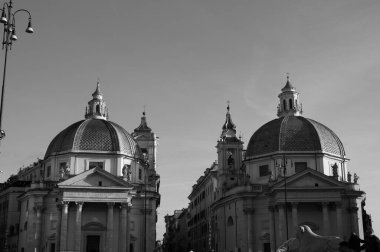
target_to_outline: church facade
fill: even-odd
[[[359,188],[357,174],[352,175],[347,168],[348,159],[341,141],[331,129],[320,123],[302,116],[302,106],[299,99],[299,94],[288,79],[279,96],[279,104],[277,110],[278,118],[266,123],[253,134],[248,143],[246,151],[243,147],[243,142],[236,134],[236,126],[232,121],[229,105],[221,134],[216,146],[218,159],[197,181],[189,197],[189,250],[197,251],[234,252],[246,251],[265,252],[274,251],[285,241],[295,236],[298,225],[308,225],[316,234],[339,236],[347,239],[353,231],[363,237],[363,220],[360,206],[364,193]]]
[[[105,251],[125,251],[132,252],[153,251],[155,246],[157,214],[156,210],[160,203],[159,184],[159,176],[156,171],[157,138],[147,123],[144,112],[139,126],[130,135],[124,128],[108,119],[108,110],[98,84],[86,108],[85,119],[72,124],[58,134],[51,142],[43,159],[26,168],[22,169],[1,186],[0,197],[0,231],[0,251],[14,251],[29,252],[44,251],[49,252],[62,251]]]

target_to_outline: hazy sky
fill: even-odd
[[[7,136],[1,143],[0,153],[1,182],[19,169],[43,157],[48,145],[55,135],[71,124],[84,118],[85,107],[96,87],[96,79],[100,78],[102,90],[109,109],[110,120],[118,123],[130,132],[139,125],[141,114],[145,104],[148,123],[160,138],[158,153],[158,172],[161,176],[161,205],[159,209],[158,240],[164,232],[164,215],[187,206],[192,186],[217,157],[215,146],[225,119],[226,101],[230,101],[232,118],[245,143],[260,126],[276,117],[277,97],[286,80],[286,72],[290,73],[291,82],[300,94],[305,116],[319,121],[335,131],[342,141],[350,161],[348,166],[351,173],[358,173],[360,186],[367,194],[367,211],[372,214],[375,233],[380,234],[380,205],[379,188],[380,121],[379,117],[380,73],[380,1],[376,0],[256,0],[83,0],[79,1],[37,0],[14,0],[15,8],[26,8],[31,12],[35,34],[31,35],[23,32],[27,24],[27,16],[20,13],[16,17],[16,30],[19,39],[9,54],[5,94],[3,126]]]

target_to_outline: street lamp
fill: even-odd
[[[5,78],[6,74],[7,58],[8,50],[11,50],[13,42],[17,40],[16,32],[15,15],[19,12],[26,12],[29,16],[28,23],[27,27],[25,31],[27,33],[33,33],[34,31],[32,27],[31,19],[31,15],[29,11],[25,9],[19,9],[13,12],[12,13],[13,4],[12,0],[9,0],[9,2],[5,2],[3,5],[0,21],[4,26],[3,32],[2,49],[5,50],[5,55],[2,86],[1,96],[0,119],[0,140],[5,137],[5,132],[2,128],[2,119],[4,104],[3,106],[4,96]]]

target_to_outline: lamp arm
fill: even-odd
[[[16,13],[21,12],[27,12],[29,16],[29,21],[31,18],[31,14],[28,10],[24,9],[20,9],[16,10],[13,14],[13,19],[14,17],[16,14]]]

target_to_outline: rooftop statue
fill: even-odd
[[[306,225],[298,226],[296,238],[292,238],[282,244],[275,252],[339,252],[339,243],[343,241],[341,238],[332,236],[321,236],[316,234],[311,230],[309,226]]]

